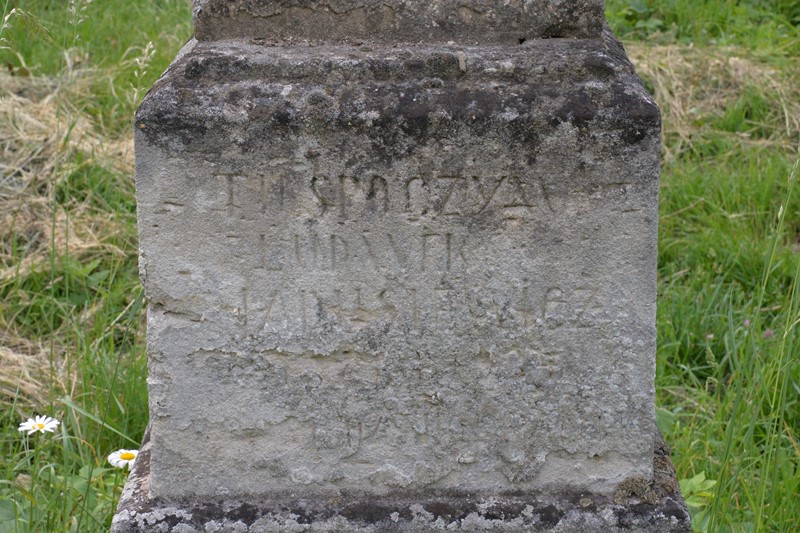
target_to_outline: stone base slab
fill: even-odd
[[[453,491],[429,492],[417,495],[403,494],[383,498],[347,496],[319,501],[297,498],[248,500],[242,498],[226,500],[168,501],[149,497],[150,467],[149,431],[145,436],[141,451],[124,489],[111,529],[112,533],[166,532],[186,533],[199,532],[365,532],[493,531],[512,532],[535,531],[570,532],[689,532],[691,528],[688,510],[681,494],[669,456],[669,448],[657,434],[654,459],[654,482],[633,479],[621,484],[612,498],[589,493],[553,494],[514,493],[491,495],[460,494]]]

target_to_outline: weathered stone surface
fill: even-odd
[[[653,477],[656,228],[660,130],[658,111],[616,41],[607,33],[602,40],[535,40],[516,47],[270,47],[231,42],[191,43],[145,100],[137,115],[137,172],[142,274],[149,299],[148,342],[153,453],[149,487],[155,497],[252,497],[327,500],[454,492],[480,496],[541,491],[612,495],[621,483]]]
[[[290,42],[365,43],[446,43],[451,41],[462,44],[515,44],[537,38],[595,38],[601,36],[604,20],[604,0],[510,0],[501,2],[494,0],[388,0],[194,0],[195,36],[202,41],[226,39],[257,39],[272,43]]]
[[[306,500],[289,497],[279,501],[254,499],[176,500],[155,499],[148,496],[150,445],[146,437],[139,457],[121,498],[118,512],[112,525],[112,533],[176,532],[261,533],[282,531],[305,532],[372,532],[492,531],[497,532],[552,531],[562,533],[603,533],[626,532],[649,533],[687,533],[691,530],[688,510],[680,494],[667,447],[657,434],[653,460],[654,480],[637,485],[634,491],[619,491],[611,498],[606,495],[588,493],[498,494],[488,498],[452,490],[369,499],[342,499],[331,501]]]

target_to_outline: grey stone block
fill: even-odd
[[[237,42],[190,43],[144,101],[136,117],[136,165],[142,276],[149,300],[148,341],[152,443],[150,492],[164,498],[294,497],[328,501],[361,492],[363,498],[451,491],[482,495],[542,491],[612,495],[628,479],[652,479],[654,399],[657,207],[660,146],[660,114],[616,40],[607,32],[601,40],[549,39],[511,47],[414,46],[357,48],[351,46],[273,47]]]
[[[377,43],[446,43],[451,41],[461,44],[517,44],[522,41],[540,38],[596,38],[601,35],[604,21],[604,0],[514,0],[501,2],[494,0],[323,0],[193,0],[196,37],[202,41],[229,39],[257,40],[269,43],[347,43],[354,44]]]
[[[689,515],[678,488],[666,445],[657,435],[653,462],[654,480],[633,482],[622,487],[612,496],[582,492],[568,493],[504,493],[488,497],[450,490],[427,493],[376,498],[355,497],[324,501],[295,498],[288,494],[281,500],[237,499],[215,499],[167,500],[148,497],[150,455],[151,447],[147,437],[124,491],[111,529],[112,533],[176,532],[181,533],[352,532],[387,532],[481,531],[510,532],[545,531],[564,533],[603,533],[626,532],[649,533],[687,533],[691,530]]]

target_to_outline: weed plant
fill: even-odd
[[[795,531],[800,523],[800,349],[797,336],[800,304],[800,192],[796,185],[800,124],[800,51],[798,2],[787,0],[607,0],[608,16],[664,114],[664,158],[660,210],[657,420],[670,445],[684,495],[691,506],[696,531]],[[105,456],[119,448],[136,448],[147,422],[146,367],[143,342],[143,299],[138,277],[130,120],[138,100],[190,35],[190,12],[187,0],[64,0],[0,0],[4,25],[0,33],[0,105],[0,509],[0,532],[106,531],[127,473],[109,466]],[[44,413],[62,420],[56,433],[28,437],[16,430],[24,418]]]

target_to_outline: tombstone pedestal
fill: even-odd
[[[491,497],[449,490],[395,495],[391,497],[365,497],[363,493],[329,500],[307,499],[288,493],[276,499],[254,498],[204,498],[162,499],[149,496],[151,443],[147,434],[141,452],[123,492],[112,527],[112,533],[135,533],[173,531],[177,533],[210,532],[264,533],[269,532],[344,532],[362,533],[458,531],[491,531],[498,532],[553,531],[573,533],[610,533],[621,532],[653,533],[690,532],[690,521],[669,456],[669,449],[657,434],[653,459],[654,479],[624,483],[611,495],[582,492],[497,494]]]
[[[598,531],[688,531],[688,518],[662,447],[654,446],[655,284],[660,116],[615,38],[602,28],[602,1],[525,2],[525,8],[493,2],[437,0],[428,4],[334,0],[326,3],[195,0],[198,41],[190,42],[144,100],[136,116],[136,163],[141,273],[148,298],[150,438],[115,519],[115,531],[425,531],[440,529]]]

